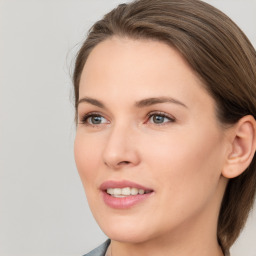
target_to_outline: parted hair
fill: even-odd
[[[201,80],[208,92],[214,99],[216,103],[216,115],[221,123],[228,126],[237,123],[239,119],[246,115],[256,116],[256,51],[245,35],[233,21],[222,12],[205,2],[197,0],[136,0],[130,3],[119,5],[92,26],[76,58],[73,79],[75,97],[76,117],[77,115],[77,105],[79,97],[79,84],[82,71],[89,54],[96,45],[112,36],[127,37],[133,39],[149,39],[162,41],[178,50]],[[218,221],[217,236],[220,244],[226,251],[234,242],[243,228],[254,202],[256,187],[256,163],[255,155],[250,165],[240,176],[229,180],[222,202]]]

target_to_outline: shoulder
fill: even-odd
[[[105,256],[105,254],[110,243],[110,239],[109,239],[106,241],[98,247],[93,250],[90,252],[82,256]]]

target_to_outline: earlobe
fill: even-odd
[[[256,121],[251,115],[247,115],[240,119],[237,124],[233,127],[231,143],[231,152],[227,155],[226,162],[222,171],[222,175],[227,178],[234,178],[238,176],[244,172],[248,167],[253,159],[256,147]]]

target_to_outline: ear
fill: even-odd
[[[231,135],[230,144],[230,149],[227,155],[225,164],[222,171],[222,175],[227,178],[234,178],[238,176],[244,172],[248,167],[253,159],[256,148],[256,122],[252,115],[247,115],[242,118],[232,127],[230,131]]]

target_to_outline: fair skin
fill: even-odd
[[[112,37],[97,45],[90,54],[83,70],[80,82],[78,112],[78,123],[75,144],[75,159],[91,210],[100,227],[111,240],[112,256],[140,255],[197,256],[219,256],[223,254],[217,242],[217,220],[221,202],[228,179],[240,174],[242,167],[236,169],[237,163],[235,159],[247,146],[239,146],[242,141],[237,139],[237,147],[234,147],[238,131],[242,134],[247,134],[253,131],[250,118],[241,121],[242,125],[224,129],[217,119],[215,102],[203,87],[202,83],[177,51],[161,42]],[[151,189],[144,199],[127,206],[125,197],[116,198],[106,194],[107,184],[102,190],[102,183],[111,181],[122,182],[129,181]],[[109,197],[112,204],[103,199]],[[251,154],[246,160],[250,161]]]

